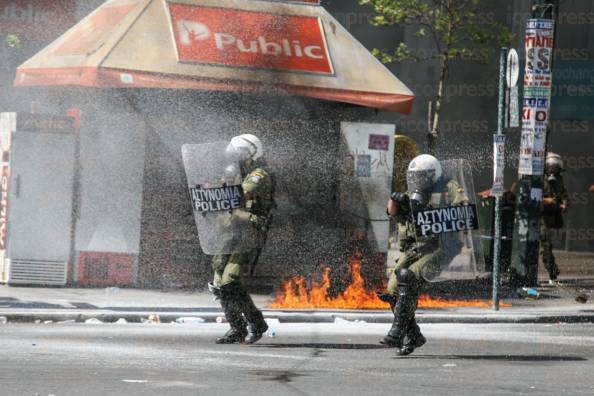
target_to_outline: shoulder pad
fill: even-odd
[[[260,178],[261,179],[267,178],[269,176],[267,172],[261,168],[257,168],[248,174],[248,178],[257,177],[259,182]]]

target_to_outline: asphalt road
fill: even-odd
[[[127,395],[479,395],[594,395],[594,328],[591,324],[511,325],[426,324],[421,327],[430,342],[409,357],[397,357],[392,349],[384,348],[376,342],[387,331],[388,325],[357,323],[320,324],[276,324],[271,326],[278,335],[264,338],[256,345],[214,345],[213,338],[227,329],[225,324],[178,325],[106,324],[0,324],[0,395]]]

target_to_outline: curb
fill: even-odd
[[[181,317],[203,318],[205,323],[219,323],[224,316],[222,312],[213,311],[196,313],[164,311],[165,312],[153,311],[132,312],[128,311],[87,311],[51,312],[41,311],[34,311],[0,312],[0,317],[5,317],[9,323],[30,323],[50,321],[59,322],[73,321],[77,323],[83,323],[88,319],[94,318],[106,323],[112,323],[122,318],[131,323],[141,323],[151,315],[158,315],[162,323],[172,322]],[[462,314],[453,313],[447,314],[425,313],[421,312],[416,315],[417,322],[423,324],[450,323],[489,324],[556,323],[594,323],[594,312],[508,313]],[[392,314],[376,312],[371,313],[359,312],[338,312],[334,311],[320,312],[305,312],[277,311],[263,310],[264,317],[268,319],[275,319],[282,323],[334,323],[337,319],[352,322],[381,323],[390,324],[393,320]]]

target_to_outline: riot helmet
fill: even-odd
[[[238,136],[233,137],[227,147],[226,154],[231,157],[236,159],[241,163],[243,163],[250,159],[255,162],[262,157],[264,153],[262,144],[259,138],[251,134],[243,134]]]
[[[409,164],[407,172],[407,180],[408,188],[410,192],[418,191],[422,192],[431,189],[434,184],[442,177],[442,168],[438,160],[433,155],[423,154],[414,158]]]
[[[545,164],[545,172],[549,175],[559,174],[560,172],[564,170],[564,164],[562,159],[560,155],[553,152],[548,152],[546,157]]]

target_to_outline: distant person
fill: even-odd
[[[560,273],[553,254],[552,233],[552,229],[561,229],[563,226],[563,215],[567,210],[569,206],[569,196],[561,174],[564,170],[564,165],[561,156],[553,152],[549,152],[546,157],[545,168],[542,211],[540,229],[541,238],[540,249],[544,265],[549,275],[549,284],[556,285],[558,277]]]

